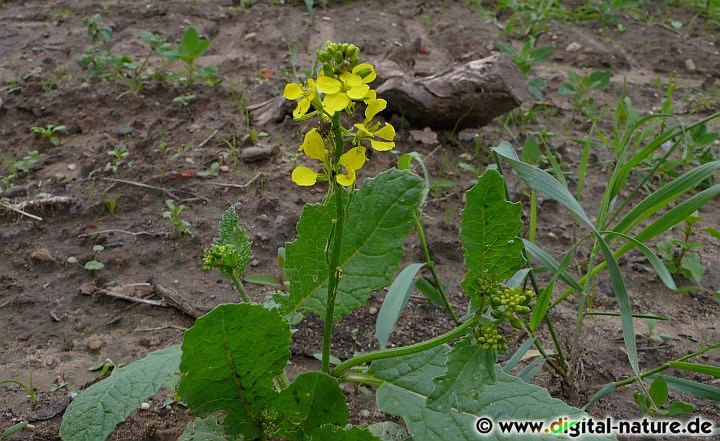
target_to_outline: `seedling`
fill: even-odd
[[[22,421],[11,426],[4,430],[0,435],[0,441],[4,441],[9,440],[11,436],[18,433],[28,426],[30,422]]]
[[[217,162],[213,162],[208,169],[201,171],[197,173],[197,176],[201,178],[206,179],[214,178],[218,176],[218,171],[221,165]]]
[[[116,367],[113,361],[109,359],[105,359],[105,360],[89,367],[89,371],[94,372],[98,372],[98,378],[102,378],[110,374]]]
[[[530,36],[519,52],[512,45],[501,42],[496,44],[497,48],[503,53],[507,55],[520,70],[528,84],[528,91],[540,101],[543,97],[542,91],[548,87],[543,79],[530,76],[532,69],[534,65],[546,60],[553,52],[555,46],[546,46],[536,47],[536,39]]]
[[[594,90],[598,91],[605,89],[609,84],[612,74],[611,70],[596,71],[588,74],[582,77],[573,70],[567,70],[568,80],[561,84],[558,93],[562,95],[570,96],[573,102],[575,112],[581,111],[589,117],[593,118],[597,116],[598,111],[595,107],[595,102],[590,93]]]
[[[191,85],[200,79],[212,87],[220,83],[218,76],[218,69],[213,66],[207,66],[199,67],[196,63],[199,57],[205,53],[210,47],[210,41],[206,39],[200,38],[198,32],[193,28],[188,28],[184,33],[181,41],[177,48],[173,50],[168,50],[162,53],[163,56],[171,60],[176,60],[182,62],[184,66],[184,74],[181,75],[173,73],[169,75],[170,78]]]
[[[178,205],[177,206],[173,200],[167,199],[166,204],[168,210],[163,211],[162,217],[170,222],[177,234],[178,238],[180,238],[184,235],[192,236],[190,229],[191,224],[186,220],[181,218],[181,212],[188,208],[188,207],[182,204]]]
[[[657,243],[658,252],[660,256],[664,261],[669,271],[674,274],[681,276],[698,284],[702,281],[706,270],[697,251],[703,247],[699,242],[690,242],[691,236],[695,233],[694,225],[701,220],[700,216],[696,212],[689,216],[684,221],[684,226],[679,229],[682,235],[682,238],[676,238],[670,235],[664,240]]]
[[[243,136],[242,140],[247,144],[254,146],[258,144],[260,138],[269,136],[267,132],[263,131],[259,131],[253,129]]]
[[[28,378],[27,384],[17,380],[0,380],[0,384],[14,384],[22,388],[26,393],[31,400],[31,404],[35,404],[37,400],[36,392],[33,386],[33,379],[31,373]]]
[[[121,193],[110,194],[106,192],[103,195],[104,204],[106,209],[111,216],[115,214],[116,210],[118,207],[118,203],[119,199],[123,196]]]
[[[98,254],[104,250],[104,245],[97,244],[92,247],[92,251],[94,252],[94,258],[88,261],[84,265],[85,269],[92,272],[101,270],[106,266],[98,260]]]
[[[55,125],[49,124],[45,127],[37,126],[31,128],[31,132],[36,139],[41,139],[47,141],[54,146],[57,146],[61,143],[57,135],[66,131],[66,126],[62,125]]]
[[[639,408],[647,414],[651,415],[676,416],[690,413],[694,410],[694,406],[680,401],[672,401],[668,403],[668,386],[666,381],[662,375],[658,375],[652,382],[649,391],[649,396],[639,392],[634,394],[635,401]],[[663,407],[667,402],[667,408]]]
[[[126,147],[122,146],[115,149],[110,150],[106,153],[110,156],[110,161],[106,163],[105,168],[106,171],[111,171],[115,174],[121,166],[125,165],[129,168],[132,167],[133,161],[127,161],[129,153]]]

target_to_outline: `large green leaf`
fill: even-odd
[[[322,427],[317,431],[313,433],[311,437],[306,437],[305,440],[310,441],[336,441],[340,440],[347,441],[379,441],[381,440],[366,429],[354,427],[343,428],[331,425],[327,425]]]
[[[420,353],[372,362],[371,373],[386,382],[377,391],[377,404],[379,409],[404,419],[410,433],[416,439],[426,441],[438,441],[477,440],[479,436],[475,426],[478,417],[488,417],[495,421],[504,420],[551,420],[564,415],[579,420],[585,413],[551,397],[545,389],[525,382],[504,372],[499,365],[494,364],[494,355],[478,346],[465,346],[450,350],[449,346],[443,345]],[[492,433],[483,438],[490,440],[506,439],[521,440],[555,439],[557,435],[542,436],[537,434],[502,436],[498,433]],[[488,365],[492,366],[493,372],[488,371]],[[599,439],[615,439],[609,436]]]
[[[339,265],[342,271],[342,280],[339,285],[333,320],[338,320],[367,301],[371,292],[385,288],[391,283],[404,251],[403,242],[414,226],[414,213],[421,200],[424,188],[422,179],[411,172],[391,169],[365,182],[362,188],[354,194],[348,207],[342,238]],[[298,240],[287,244],[285,269],[290,285],[290,294],[284,304],[285,314],[301,309],[324,316],[327,296],[328,266],[326,256],[326,246],[336,212],[335,197],[324,205],[307,205],[297,226]]]
[[[199,418],[187,424],[183,432],[177,441],[240,441],[240,437],[232,437],[225,435],[225,430],[223,424],[216,415],[211,415],[205,418]]]
[[[106,439],[113,431],[116,425],[124,420],[148,398],[156,393],[168,379],[179,372],[181,353],[180,346],[172,346],[168,348],[150,353],[144,358],[114,371],[111,376],[91,386],[79,394],[75,400],[70,404],[65,412],[60,430],[60,436],[65,441],[96,441]]]
[[[227,304],[219,306],[206,315],[198,319],[193,327],[186,332],[182,346],[181,379],[178,394],[195,413],[206,414],[224,410],[226,414],[224,420],[228,433],[252,438],[260,434],[269,417],[266,411],[268,404],[279,395],[274,388],[274,381],[282,373],[289,358],[290,330],[288,325],[276,310],[269,310],[254,304]]]
[[[518,234],[522,226],[520,204],[508,202],[505,197],[504,180],[496,170],[488,170],[478,180],[475,186],[467,192],[467,201],[462,214],[460,237],[465,253],[465,262],[468,272],[462,284],[468,295],[473,291],[473,287],[479,278],[486,277],[495,281],[501,281],[513,275],[525,262],[522,252],[524,245]]]
[[[321,372],[306,372],[298,376],[290,386],[281,392],[272,407],[273,411],[281,416],[280,427],[284,437],[290,440],[304,440],[302,433],[312,433],[322,426],[330,424],[342,427],[347,423],[348,413],[344,395],[340,389],[336,379]]]

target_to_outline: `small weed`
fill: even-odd
[[[104,268],[106,266],[98,260],[98,254],[104,250],[104,246],[99,244],[95,244],[92,248],[94,254],[94,258],[88,261],[84,264],[84,268],[89,271],[93,272],[94,271],[98,271]]]
[[[197,176],[201,178],[206,179],[214,178],[218,176],[218,171],[221,165],[217,162],[213,162],[209,168],[203,171],[197,172]]]
[[[184,235],[192,236],[190,229],[191,224],[186,220],[181,218],[181,212],[188,208],[188,207],[182,204],[176,205],[173,200],[166,200],[166,205],[168,209],[162,212],[162,217],[170,222],[180,239]]]
[[[544,80],[538,77],[531,77],[530,74],[534,65],[547,59],[553,53],[555,46],[544,46],[536,47],[536,39],[531,36],[527,40],[519,52],[512,45],[501,42],[496,44],[499,51],[507,55],[520,70],[528,84],[528,90],[533,96],[539,100],[543,98],[543,90],[548,87]]]
[[[112,195],[106,192],[103,196],[104,204],[106,209],[111,216],[114,215],[118,207],[118,201],[123,195],[119,193],[113,194]]]
[[[568,80],[562,83],[558,90],[559,94],[571,97],[574,105],[574,112],[580,111],[590,118],[595,119],[598,113],[598,109],[596,108],[594,99],[590,94],[593,90],[597,91],[605,89],[609,84],[612,74],[611,70],[596,71],[582,77],[574,71],[567,70]]]
[[[700,216],[696,212],[684,220],[684,225],[679,229],[682,236],[681,238],[676,238],[670,235],[664,240],[657,243],[658,254],[664,261],[666,266],[671,273],[681,276],[698,284],[702,281],[706,271],[705,266],[701,263],[700,255],[696,252],[703,247],[700,243],[690,241],[691,237],[695,232],[694,225],[701,220]]]
[[[0,380],[0,384],[14,384],[22,388],[26,393],[30,399],[33,406],[37,402],[37,398],[35,390],[33,386],[33,382],[32,375],[30,375],[27,384],[17,380]]]
[[[129,168],[131,168],[133,164],[133,161],[127,161],[129,153],[126,147],[122,146],[115,149],[110,150],[106,153],[110,156],[110,161],[106,163],[105,168],[106,171],[111,171],[114,173],[116,173],[120,167],[124,165]]]
[[[57,135],[66,131],[66,126],[62,125],[55,125],[49,124],[45,127],[37,126],[33,127],[30,129],[35,138],[45,140],[54,146],[57,146],[61,143]]]

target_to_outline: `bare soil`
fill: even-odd
[[[92,288],[155,282],[177,289],[201,308],[239,300],[231,285],[218,274],[201,271],[202,250],[210,243],[223,210],[234,204],[255,245],[250,274],[277,274],[277,249],[295,238],[295,226],[304,204],[320,200],[322,191],[298,188],[289,180],[303,126],[290,118],[259,128],[270,134],[259,142],[274,149],[272,155],[256,163],[228,160],[226,141],[249,133],[237,97],[245,94],[251,104],[279,95],[290,71],[310,69],[314,51],[327,40],[354,42],[373,63],[420,37],[423,43],[414,68],[419,75],[431,74],[453,64],[489,55],[498,41],[513,42],[494,21],[459,1],[334,2],[326,9],[316,8],[313,24],[302,2],[272,5],[258,2],[246,10],[233,10],[231,1],[9,1],[0,1],[0,153],[18,159],[32,150],[40,150],[40,160],[18,178],[5,196],[13,203],[53,196],[68,196],[72,202],[28,210],[42,221],[0,210],[0,379],[29,380],[39,395],[34,405],[20,386],[0,384],[0,431],[23,419],[35,426],[11,439],[55,440],[70,393],[92,384],[99,376],[88,368],[109,358],[117,365],[129,363],[154,350],[179,343],[193,319],[174,309],[114,300],[100,293],[87,294]],[[504,127],[502,117],[486,127],[461,132],[437,131],[438,143],[417,143],[408,130],[424,129],[392,116],[398,132],[397,153],[417,151],[424,155],[435,179],[455,181],[454,187],[434,190],[425,211],[429,243],[443,280],[462,280],[463,264],[458,229],[464,190],[472,185],[473,175],[457,164],[485,165],[492,162],[488,148],[507,138],[518,148],[529,134],[544,129],[567,136],[554,138],[550,148],[562,157],[564,170],[577,170],[582,146],[571,139],[585,139],[591,126],[576,114],[569,99],[555,93],[567,69],[613,68],[612,86],[594,95],[598,106],[608,106],[600,126],[608,130],[614,104],[623,90],[641,112],[658,111],[669,78],[678,80],[677,112],[690,122],[720,108],[720,34],[686,9],[662,6],[656,11],[688,24],[678,31],[659,19],[651,22],[623,14],[619,19],[625,31],[600,20],[554,24],[539,42],[557,46],[552,58],[534,69],[549,85],[546,104],[527,125]],[[720,248],[708,234],[697,235],[707,272],[701,288],[682,294],[666,290],[640,252],[620,259],[635,311],[671,318],[658,324],[655,333],[668,335],[659,343],[648,338],[644,321],[637,322],[641,368],[648,369],[720,339],[716,293],[720,288]],[[99,13],[115,33],[112,50],[139,58],[146,51],[139,33],[150,30],[176,42],[190,25],[213,42],[200,64],[218,65],[223,82],[217,87],[198,85],[189,89],[151,80],[137,97],[129,94],[117,100],[125,87],[88,79],[75,61],[90,42],[84,21]],[[573,296],[552,312],[561,340],[573,361],[573,383],[563,384],[544,369],[533,381],[573,405],[582,406],[602,385],[631,375],[617,317],[589,317],[579,337],[575,334],[578,299]],[[150,409],[136,412],[111,437],[115,440],[175,440],[191,416],[165,393],[150,400]],[[375,348],[374,320],[385,293],[379,292],[362,308],[337,325],[334,355],[342,358]],[[449,330],[451,323],[441,309],[413,297],[391,341],[395,345],[408,344]],[[574,219],[551,200],[540,199],[538,243],[559,259],[571,244]],[[312,315],[300,324],[292,345],[294,370],[317,367],[313,354],[320,352],[322,324]],[[582,204],[594,215],[606,184],[608,151],[595,149]],[[588,408],[593,415],[629,418],[641,416],[628,387]],[[369,423],[386,419],[362,388],[347,387],[353,423]],[[182,215],[190,222],[193,235],[180,238],[161,214],[171,197],[189,207]],[[719,404],[671,392],[671,398],[694,403],[697,414],[719,423]],[[617,310],[606,273],[598,278],[595,306],[598,310]],[[66,124],[58,146],[33,138],[30,127]],[[395,154],[375,154],[363,174],[368,177],[395,164]],[[703,208],[701,226],[720,225],[720,203],[713,201]],[[114,171],[106,169],[108,150],[126,147],[130,156]],[[517,179],[509,179],[512,196],[527,202],[527,192]],[[216,162],[224,166],[217,177],[204,180],[197,175]],[[462,310],[466,301],[456,282],[450,290],[451,301]],[[81,265],[95,257],[106,266],[98,272],[86,271]],[[408,242],[407,261],[422,258],[415,239]],[[249,284],[252,299],[261,301],[268,288]],[[719,365],[718,352],[700,356],[698,362]],[[172,101],[176,96],[196,95],[187,106]],[[116,211],[110,215],[106,202],[119,194]],[[520,335],[510,343],[510,353],[523,341]],[[106,248],[95,256],[91,248],[98,243]],[[579,51],[567,51],[572,42],[582,46]],[[194,142],[185,153],[177,152],[189,142]],[[287,48],[297,47],[296,60]],[[0,166],[0,177],[10,171]],[[699,375],[687,377],[708,382]]]

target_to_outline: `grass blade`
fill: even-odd
[[[641,242],[627,235],[613,231],[604,231],[601,233],[621,237],[627,241],[633,243],[646,257],[655,270],[657,274],[664,284],[670,289],[674,291],[678,289],[670,273],[665,265],[659,257],[649,248]]]
[[[505,364],[502,369],[507,373],[510,373],[517,365],[522,359],[522,358],[533,345],[535,343],[536,337],[531,337],[526,340],[515,352],[512,356]]]
[[[376,324],[376,335],[381,349],[385,349],[390,335],[396,324],[413,291],[415,277],[417,273],[425,264],[423,263],[412,263],[405,267],[397,276],[389,288],[377,317]]]
[[[671,361],[667,363],[671,366],[669,367],[683,370],[696,372],[706,374],[712,376],[716,378],[720,378],[720,367],[686,362],[675,361]]]
[[[701,383],[671,376],[662,375],[667,382],[668,386],[679,391],[687,393],[699,398],[709,399],[715,401],[720,401],[720,388],[715,386],[708,385]],[[649,376],[646,378],[652,381],[657,375]]]
[[[525,248],[530,255],[536,259],[545,267],[554,272],[558,272],[559,271],[561,280],[579,292],[581,292],[582,288],[576,280],[568,273],[564,269],[560,272],[560,263],[536,244],[527,240],[524,240]]]

